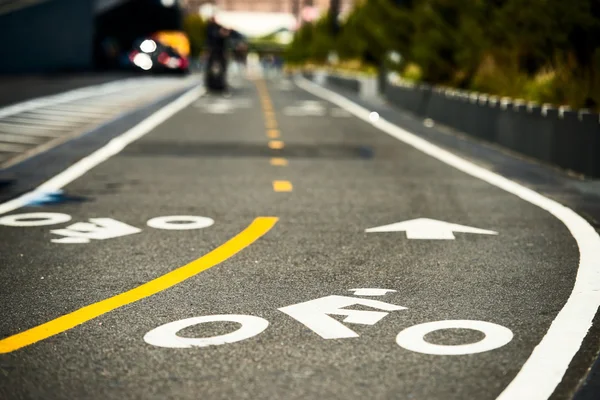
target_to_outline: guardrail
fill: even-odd
[[[592,177],[600,177],[600,115],[584,110],[574,111],[564,107],[543,106],[510,98],[444,88],[421,84],[416,85],[406,82],[395,84],[385,84],[380,93],[391,103],[414,114],[461,131],[471,136],[492,142],[543,162]],[[359,93],[365,84],[364,79],[336,76],[328,74],[326,78],[326,83]]]

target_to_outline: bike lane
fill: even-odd
[[[563,224],[544,211],[508,193],[454,169],[387,136],[335,106],[285,85],[258,81],[258,96],[249,84],[230,100],[199,100],[114,157],[66,187],[66,193],[78,200],[39,207],[34,211],[69,213],[75,221],[109,217],[143,230],[138,233],[87,243],[53,243],[49,227],[27,228],[2,227],[2,236],[11,238],[3,275],[5,304],[2,321],[4,337],[126,290],[162,275],[210,251],[247,229],[257,217],[278,217],[260,238],[222,263],[157,294],[102,315],[75,328],[1,357],[12,381],[1,386],[25,397],[51,392],[57,397],[138,398],[339,398],[496,398],[515,376],[570,295],[578,266],[577,245]],[[269,322],[266,329],[242,341],[205,347],[167,348],[169,335],[159,331],[157,342],[147,336],[159,326],[193,317],[230,314],[252,316]],[[148,227],[149,218],[172,215],[205,216],[216,222],[205,229],[170,230]],[[479,321],[485,324],[457,326],[491,327],[492,344],[507,343],[480,353],[449,355],[461,345],[487,340],[478,330],[439,328],[453,325],[446,321]],[[184,338],[208,338],[234,332],[241,324],[227,321],[193,325],[178,332]],[[432,346],[419,347],[418,332],[406,328],[436,322],[425,342],[442,345],[434,355]],[[10,214],[33,211],[29,207]]]

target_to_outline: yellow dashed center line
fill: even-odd
[[[267,132],[267,136],[271,139],[276,139],[280,137],[280,133],[279,130],[275,129],[268,129]]]
[[[288,160],[284,158],[271,158],[270,163],[273,166],[287,166],[288,164]]]
[[[291,182],[282,180],[275,180],[277,181],[273,181],[273,190],[276,192],[291,192],[293,188]]]
[[[269,140],[268,146],[270,149],[279,150],[283,149],[284,147],[285,146],[283,141],[277,140],[271,140],[270,142]]]
[[[266,84],[261,80],[256,82],[257,88],[261,100],[264,117],[265,118],[266,134],[269,139],[268,147],[273,150],[279,150],[283,149],[285,145],[282,140],[274,140],[276,139],[280,139],[281,133],[278,128],[276,117]],[[292,183],[286,180],[273,180],[273,190],[276,192],[291,192],[293,188]],[[283,167],[288,165],[288,160],[281,157],[274,157],[270,159],[270,164],[273,166]]]

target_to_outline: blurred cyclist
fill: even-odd
[[[209,19],[206,28],[206,42],[209,53],[206,68],[206,85],[207,89],[215,91],[223,91],[227,95],[229,94],[226,80],[227,62],[226,52],[227,46],[227,39],[230,35],[230,31],[217,23],[214,14]]]

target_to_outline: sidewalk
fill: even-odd
[[[134,77],[141,76],[138,74],[123,72],[109,72],[105,73],[97,72],[89,72],[85,73],[71,73],[39,75],[0,75],[0,108],[35,98],[45,96],[56,94],[83,87],[100,84],[130,77]]]

